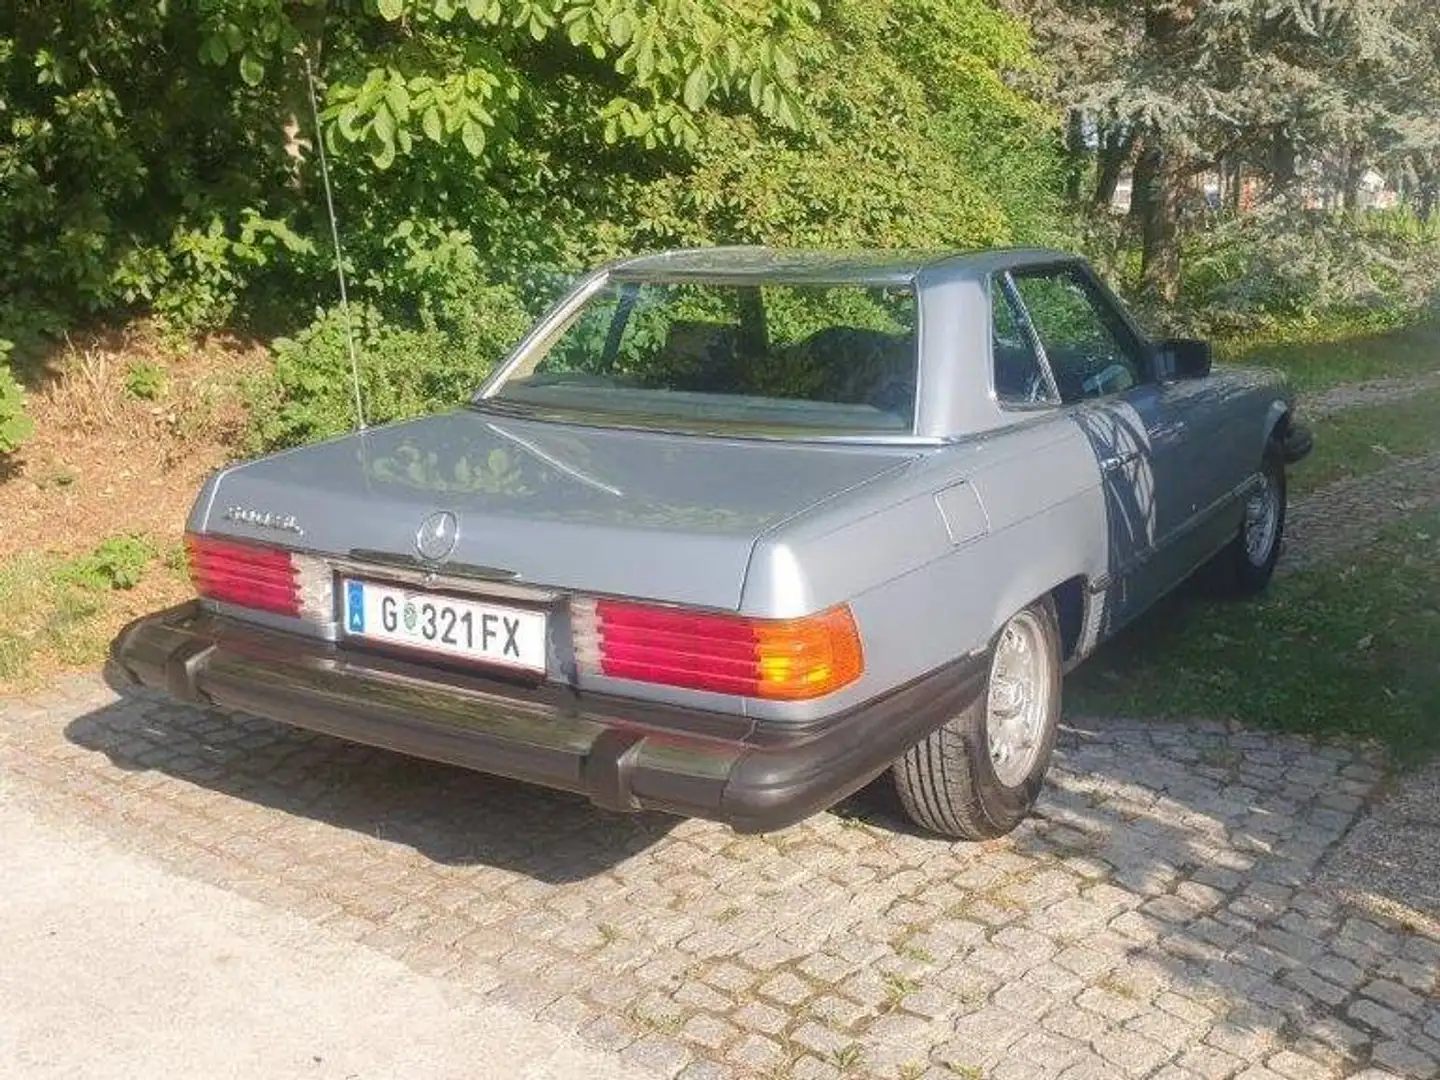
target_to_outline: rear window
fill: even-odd
[[[611,282],[591,297],[558,336],[514,371],[482,405],[528,414],[580,419],[584,422],[710,432],[847,435],[906,434],[913,430],[918,362],[915,296],[910,288],[804,285]]]

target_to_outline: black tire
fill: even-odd
[[[1254,526],[1253,508],[1255,495],[1247,499],[1246,510],[1235,536],[1221,555],[1221,563],[1227,585],[1232,592],[1242,596],[1251,596],[1263,592],[1270,583],[1281,553],[1287,512],[1287,489],[1285,463],[1280,446],[1272,441],[1267,447],[1262,464],[1267,489],[1275,498],[1275,518],[1273,534],[1263,551],[1252,552],[1250,543],[1251,531]]]
[[[1040,688],[1046,695],[1032,762],[1023,775],[1007,785],[997,772],[990,746],[991,683],[996,673],[997,647],[991,647],[989,672],[978,699],[910,750],[893,767],[895,785],[906,814],[920,827],[943,835],[972,840],[994,838],[1012,831],[1031,811],[1041,791],[1052,754],[1059,723],[1061,691],[1061,642],[1054,604],[1048,598],[1032,604],[1007,622],[996,640],[998,646],[1012,625],[1023,619],[1027,629],[1036,628],[1045,653]]]

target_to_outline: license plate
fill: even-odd
[[[535,672],[546,671],[546,615],[536,612],[346,578],[344,582],[346,636],[411,648],[442,656]]]

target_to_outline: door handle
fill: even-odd
[[[1131,464],[1140,456],[1139,451],[1133,450],[1102,457],[1099,464],[1104,472],[1114,472]]]

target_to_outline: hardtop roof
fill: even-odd
[[[838,251],[775,248],[760,246],[722,246],[675,250],[623,259],[608,268],[611,278],[624,281],[702,281],[744,283],[766,282],[792,284],[895,286],[922,284],[925,278],[969,278],[985,276],[999,269],[1075,261],[1077,256],[1057,250],[1034,248],[955,250],[889,250],[883,249]]]

